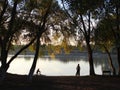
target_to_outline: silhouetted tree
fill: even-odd
[[[83,36],[83,39],[81,40],[85,40],[87,48],[88,54],[89,63],[90,67],[90,75],[95,75],[94,67],[93,62],[93,57],[92,52],[93,52],[90,42],[91,42],[93,37],[94,27],[92,23],[92,18],[93,14],[92,12],[96,10],[97,10],[98,6],[100,6],[103,2],[103,0],[102,1],[100,0],[91,0],[93,1],[85,0],[62,0],[63,4],[67,14],[71,19],[75,26],[76,29],[76,26],[79,33],[80,37]],[[65,4],[67,5],[64,5]]]

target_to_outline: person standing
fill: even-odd
[[[76,68],[76,76],[80,76],[80,65],[78,64]]]

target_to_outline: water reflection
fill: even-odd
[[[89,65],[87,57],[87,53],[77,53],[73,54],[74,53],[67,55],[64,54],[58,55],[57,54],[56,58],[51,58],[47,55],[41,58],[39,58],[37,64],[36,69],[37,71],[37,68],[40,68],[41,74],[43,74],[49,76],[66,76],[64,75],[70,76],[74,76],[76,72],[76,66],[79,62],[81,69],[80,73],[81,75],[82,76],[89,75]],[[28,74],[31,66],[32,64],[33,59],[33,55],[29,55],[27,57],[27,55],[25,56],[21,55],[12,62],[8,71],[8,72],[18,74]],[[110,69],[107,58],[107,55],[106,54],[94,53],[94,63],[95,73],[98,74],[102,74],[102,69]],[[118,66],[117,64],[116,55],[112,55],[113,61],[116,69],[117,71]]]

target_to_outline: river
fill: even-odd
[[[89,75],[89,65],[87,55],[87,53],[85,52],[81,53],[78,53],[64,54],[57,55],[55,58],[51,58],[51,57],[47,55],[43,56],[42,57],[38,59],[35,71],[34,75],[35,73],[36,75],[36,70],[39,68],[41,72],[41,74],[48,76],[74,76],[76,72],[76,67],[79,62],[81,68],[80,73],[81,76],[84,76]],[[27,75],[28,74],[31,67],[33,61],[34,55],[19,55],[10,65],[10,67],[7,72],[15,74]],[[111,70],[111,69],[108,62],[107,54],[101,53],[93,53],[94,65],[95,73],[99,75],[101,75],[103,70]],[[116,56],[115,54],[112,54],[113,63],[115,67],[117,72],[118,72],[118,65],[117,61]],[[11,55],[7,58],[9,59],[11,56]]]

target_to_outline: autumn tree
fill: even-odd
[[[97,29],[95,33],[98,32],[98,34],[94,36],[100,37],[99,38],[100,42],[105,45],[105,44],[111,46],[109,45],[113,45],[109,48],[107,49],[109,50],[106,50],[107,52],[111,50],[109,49],[113,47],[116,48],[118,60],[118,64],[120,65],[119,61],[120,55],[119,48],[120,44],[119,43],[119,39],[118,39],[120,35],[119,24],[119,18],[120,10],[118,6],[119,6],[120,2],[119,0],[108,0],[110,1],[105,0],[101,8],[101,12],[99,14],[100,17],[101,15],[100,20],[98,24],[97,28],[99,28],[99,32]],[[113,74],[115,74],[115,70],[112,64],[112,60],[110,61],[111,63],[110,65],[113,67]],[[108,54],[110,57],[110,52]],[[104,46],[107,47],[109,46]],[[104,48],[106,49],[108,48]],[[120,71],[120,68],[119,69]]]
[[[115,17],[114,21],[115,19],[115,24],[112,29],[114,34],[115,42],[115,44],[117,52],[117,57],[119,66],[119,70],[118,74],[120,75],[120,40],[119,42],[120,34],[120,6],[119,8],[120,4],[120,1],[118,0],[110,0],[109,3],[109,7],[111,10],[107,13],[111,14],[110,13]]]
[[[13,25],[15,18],[17,5],[18,3],[18,1],[16,0],[14,3],[14,4],[11,14],[11,18],[6,31],[6,28],[1,25],[0,26],[4,28],[1,28],[0,31],[1,29],[1,34],[2,34],[0,38],[1,44],[1,63],[0,74],[0,78],[4,78],[6,71],[8,68],[9,66],[5,63],[7,63],[7,59],[8,53],[10,46],[10,42],[12,38],[11,36],[13,31]],[[3,16],[5,13],[8,3],[8,1],[6,0],[4,1],[3,10],[1,12],[1,20],[0,21],[2,25]]]
[[[113,75],[116,75],[116,71],[114,65],[113,66],[113,61],[111,56],[111,52],[114,47],[114,36],[112,32],[112,30],[110,26],[115,24],[113,19],[112,18],[111,16],[111,20],[106,17],[107,18],[105,18],[99,22],[95,31],[95,43],[97,47],[98,45],[98,49],[99,48],[106,52],[108,56],[108,59],[110,67],[113,73]]]
[[[28,78],[29,76],[29,80],[32,80],[32,78],[36,65],[39,54],[40,42],[40,38],[42,35],[46,30],[45,26],[47,21],[47,18],[49,14],[52,3],[52,0],[48,2],[47,1],[43,1],[40,3],[44,5],[44,10],[42,10],[43,14],[42,12],[43,16],[42,14],[43,18],[42,16],[41,21],[39,25],[38,24],[39,27],[37,33],[36,46],[34,59],[30,70],[29,74]],[[32,3],[32,2],[31,1],[31,3]]]
[[[58,53],[61,49],[63,47],[59,46],[62,45],[59,43],[57,44],[58,46],[54,45],[56,44],[51,42],[54,42],[52,41],[54,37],[54,40],[59,40],[57,39],[62,37],[60,36],[65,36],[63,37],[68,36],[63,34],[66,32],[64,28],[68,26],[64,26],[67,25],[62,23],[66,20],[67,20],[66,16],[64,16],[65,14],[63,10],[61,9],[56,0],[47,1],[43,0],[38,6],[42,8],[37,8],[39,9],[37,10],[41,12],[40,15],[41,16],[43,17],[41,18],[40,16],[40,18],[36,20],[40,20],[40,24],[39,22],[37,31],[36,35],[37,33],[37,39],[35,45],[36,43],[35,47],[36,47],[35,51],[35,55],[32,66],[29,73],[29,80],[32,80],[32,77],[36,66],[38,55],[39,57],[39,51],[41,48],[41,43],[45,44],[43,45],[52,44],[54,46],[56,46],[56,51],[55,49],[55,47],[53,51],[55,51],[57,52],[51,52],[48,54],[52,55],[54,53],[54,54]],[[49,37],[50,34],[51,34],[53,35]],[[48,49],[52,50],[51,48]],[[63,15],[63,17],[60,16]],[[48,52],[50,51],[48,50],[47,50]],[[38,12],[36,12],[38,13],[40,12]]]
[[[91,42],[93,38],[94,26],[92,21],[93,19],[92,17],[94,16],[93,11],[98,10],[98,8],[103,2],[103,0],[102,1],[100,0],[91,0],[93,1],[85,0],[62,0],[64,7],[65,10],[67,14],[74,24],[75,27],[79,33],[78,34],[80,38],[79,39],[79,40],[83,39],[81,40],[85,40],[87,48],[88,54],[89,63],[90,67],[90,75],[95,75],[94,67],[93,62],[93,57],[92,52],[93,52],[90,42],[91,44]]]
[[[36,25],[32,23],[33,24],[29,23],[27,20],[26,24],[27,22],[27,26],[25,23],[25,20],[24,20],[20,18],[19,19],[20,13],[19,11],[24,8],[19,6],[23,5],[23,1],[21,0],[16,0],[9,2],[7,1],[9,0],[4,0],[6,1],[3,1],[0,17],[1,17],[0,20],[0,37],[1,53],[0,55],[1,59],[0,75],[0,80],[2,81],[5,77],[6,76],[6,72],[8,69],[10,64],[21,52],[32,44],[36,38],[37,37],[32,38],[31,36],[31,39],[28,44],[21,48],[20,49],[10,60],[7,60],[7,59],[9,52],[9,51],[11,48],[13,40],[15,40],[16,35],[17,37],[16,33],[20,32],[18,31],[26,27],[28,27],[28,25],[28,24],[32,24],[31,25],[29,25],[29,27],[31,26],[32,27]]]

